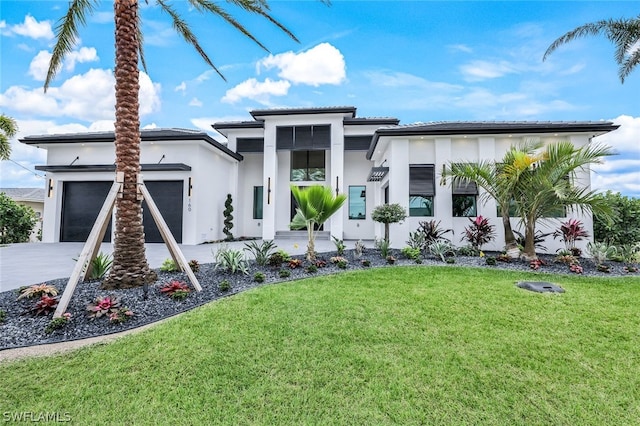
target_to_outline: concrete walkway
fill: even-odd
[[[84,243],[23,243],[0,247],[0,291],[6,291],[18,288],[22,286],[36,284],[60,278],[66,278],[70,276],[75,266],[74,258],[78,257],[83,247]],[[245,247],[244,242],[207,244],[197,245],[179,245],[187,261],[194,259],[201,263],[213,263],[213,254],[220,246],[225,244],[232,248],[241,250]],[[145,244],[147,258],[152,268],[159,268],[165,259],[170,258],[169,252],[166,246],[160,243]],[[307,240],[281,239],[274,241],[278,248],[286,251],[290,254],[303,254],[306,250]],[[322,252],[335,250],[335,245],[330,240],[316,240],[316,251]],[[113,247],[111,243],[103,243],[100,250],[104,253],[112,253]],[[353,248],[354,242],[346,242],[348,248]],[[367,247],[372,247],[372,242],[368,242]]]

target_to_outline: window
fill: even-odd
[[[454,181],[452,189],[452,213],[454,217],[473,217],[477,216],[477,197],[478,191],[476,183],[471,181],[459,181],[461,182]]]
[[[276,129],[276,148],[279,150],[318,150],[329,149],[331,141],[331,125],[309,125],[307,126],[278,126]]]
[[[325,151],[291,151],[291,181],[325,181]]]
[[[366,219],[366,186],[349,186],[348,199],[349,197],[349,220],[362,220]]]
[[[263,186],[254,186],[253,193],[253,219],[263,219]]]
[[[433,202],[433,198],[435,194],[435,167],[431,164],[424,164],[420,165],[409,165],[409,216],[434,216]]]

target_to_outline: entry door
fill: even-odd
[[[145,185],[152,197],[174,237],[177,243],[182,243],[183,203],[183,180],[178,181],[145,181]],[[152,243],[156,243],[163,242],[160,232],[150,212],[146,202],[143,202],[143,220],[145,235],[145,242]]]

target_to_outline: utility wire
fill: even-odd
[[[17,162],[9,158],[9,159],[6,160],[9,161],[26,170],[36,176],[44,179],[45,177],[31,170]]]

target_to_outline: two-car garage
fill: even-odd
[[[60,225],[60,242],[85,242],[93,226],[101,208],[112,185],[113,181],[65,181],[63,184],[61,220]],[[183,217],[183,202],[184,182],[180,180],[164,180],[160,181],[145,181],[146,186],[159,210],[177,242],[182,243]],[[145,232],[145,241],[149,243],[157,243],[163,241],[157,226],[150,213],[145,201],[143,203],[143,221]],[[103,241],[107,242],[111,241],[112,225],[110,222]]]

